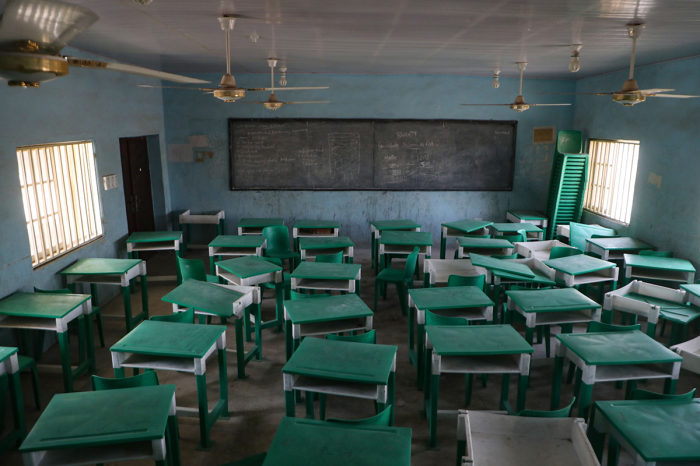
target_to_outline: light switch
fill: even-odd
[[[118,178],[116,174],[113,174],[109,175],[103,176],[103,183],[104,189],[105,191],[119,187],[118,186]]]

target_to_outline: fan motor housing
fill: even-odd
[[[632,106],[638,103],[646,101],[646,95],[639,93],[614,93],[612,97],[613,97],[613,101],[621,103],[624,106]]]
[[[0,79],[7,80],[9,85],[27,87],[37,87],[39,83],[48,81],[69,74],[69,66],[67,60],[60,56],[37,54],[32,53],[0,52]]]

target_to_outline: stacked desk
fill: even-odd
[[[457,258],[462,259],[469,256],[472,253],[477,253],[484,256],[503,255],[512,255],[514,251],[514,244],[504,239],[477,238],[463,237],[457,237],[458,246],[457,253]]]
[[[507,211],[506,216],[507,220],[513,223],[530,223],[541,228],[546,229],[548,224],[548,218],[543,214],[539,212],[531,210],[514,210],[512,211]]]
[[[604,260],[622,260],[625,254],[637,254],[643,250],[653,250],[654,246],[636,239],[628,237],[612,237],[608,238],[590,238],[586,239],[586,254],[595,254]]]
[[[572,247],[557,240],[546,240],[543,241],[517,242],[513,243],[516,252],[521,256],[528,258],[534,258],[542,261],[550,259],[551,250],[555,247],[563,247],[572,248]]]
[[[649,256],[641,256],[630,254],[624,254],[625,279],[627,282],[634,278],[638,278],[644,280],[649,280],[669,282],[673,284],[682,283],[693,283],[695,275],[695,268],[690,262],[684,259]]]
[[[526,233],[525,241],[532,240],[542,240],[544,231],[542,229],[531,223],[493,223],[490,227],[492,236],[499,235],[503,235],[507,236],[512,235],[516,235],[519,230],[524,230]]]
[[[255,235],[257,236],[262,235],[263,228],[271,226],[280,226],[284,225],[284,218],[241,218],[238,223],[237,228],[239,236],[246,235]]]
[[[343,292],[360,294],[361,264],[342,264],[307,262],[302,262],[294,271],[291,275],[291,290],[309,290],[313,293],[317,290],[323,291],[328,290],[332,291],[335,290]]]
[[[297,239],[301,260],[303,261],[314,258],[320,254],[333,254],[342,251],[344,261],[352,265],[354,255],[353,251],[354,245],[349,237],[302,237]]]
[[[385,221],[376,221],[370,222],[371,232],[371,244],[372,266],[375,270],[378,268],[379,248],[379,242],[383,232],[388,230],[393,231],[412,231],[417,232],[421,230],[421,225],[411,220],[389,220]]]
[[[182,233],[182,241],[181,245],[180,256],[183,258],[191,240],[191,229],[190,225],[195,224],[205,224],[216,225],[216,236],[225,235],[225,213],[223,210],[206,214],[192,215],[189,209],[179,216],[179,222],[180,230]]]
[[[441,223],[441,236],[440,259],[445,259],[447,237],[459,237],[469,235],[483,236],[488,234],[488,227],[494,222],[488,222],[480,220],[471,220],[468,219],[464,220],[446,223]]]
[[[391,231],[387,231],[381,237],[379,243],[379,264],[378,271],[390,266],[390,261],[387,260],[387,255],[396,255],[407,256],[412,253],[415,247],[419,247],[419,254],[416,266],[416,271],[418,271],[418,266],[420,262],[420,256],[423,255],[425,259],[431,258],[432,238],[431,233],[427,232]]]
[[[146,251],[154,251],[171,250],[175,251],[176,256],[180,256],[180,245],[183,240],[183,232],[179,231],[155,231],[153,232],[138,232],[132,233],[126,241],[128,258],[138,258],[139,252]]]
[[[244,236],[220,235],[215,238],[208,246],[210,261],[210,272],[213,273],[215,269],[214,263],[216,256],[218,261],[222,261],[224,257],[230,258],[241,257],[249,255],[253,255],[262,256],[262,251],[266,246],[266,239],[262,236]]]
[[[491,283],[491,276],[489,271],[482,267],[474,267],[469,259],[459,260],[459,261],[448,259],[425,259],[423,265],[423,288],[430,288],[437,284],[447,284],[450,275],[467,276],[471,276],[486,275],[485,283]]]
[[[544,264],[556,271],[555,280],[559,286],[573,287],[582,285],[599,284],[599,301],[603,301],[603,284],[611,281],[610,290],[613,291],[617,288],[618,274],[618,267],[613,263],[585,255],[576,255],[544,261]]]
[[[301,219],[294,222],[293,231],[293,238],[295,250],[299,252],[299,239],[303,238],[338,237],[340,227],[340,223],[336,221],[324,220],[305,220]]]

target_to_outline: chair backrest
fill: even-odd
[[[350,336],[343,336],[339,335],[331,334],[326,335],[325,339],[332,340],[350,342],[355,343],[376,344],[376,330],[371,330],[371,331],[356,335]]]
[[[289,231],[287,227],[283,225],[276,225],[263,228],[262,234],[266,240],[266,250],[269,252],[290,252],[290,246]]]
[[[281,259],[275,258],[265,257],[261,257],[261,259],[262,259],[278,266],[283,267],[283,265]]]
[[[563,257],[566,257],[583,254],[584,253],[580,249],[568,247],[553,247],[550,251],[549,259],[555,259]]]
[[[176,256],[177,262],[177,269],[178,275],[181,279],[181,283],[189,279],[206,282],[206,272],[204,262],[198,259],[184,259]]]
[[[564,418],[569,417],[573,406],[576,400],[576,397],[573,397],[571,403],[567,406],[558,410],[550,411],[523,410],[516,415],[523,417],[553,418]]]
[[[673,252],[671,251],[658,251],[646,250],[642,250],[638,252],[640,256],[650,256],[659,257],[672,258],[673,256]]]
[[[123,378],[105,378],[92,375],[91,380],[92,390],[97,391],[130,388],[150,386],[155,386],[159,385],[158,377],[155,371],[147,371],[142,374],[131,377]]]
[[[37,293],[51,294],[52,293],[66,294],[70,294],[73,292],[69,289],[64,289],[48,290],[40,289],[36,287],[34,287],[34,292]]]
[[[592,333],[617,332],[632,331],[637,330],[641,330],[641,326],[640,324],[625,326],[608,324],[595,321],[592,321],[588,323],[587,332]]]
[[[495,259],[509,260],[510,259],[517,259],[518,255],[517,253],[513,253],[515,254],[505,255],[492,255],[491,257]]]
[[[631,393],[628,399],[631,400],[663,400],[676,401],[693,400],[696,389],[693,389],[689,392],[682,394],[678,394],[674,395],[657,393],[641,389],[634,389]]]
[[[380,413],[372,417],[364,419],[356,420],[328,419],[325,421],[327,422],[350,425],[361,426],[377,426],[390,427],[391,421],[391,415],[393,407],[394,406],[390,405]]]
[[[465,318],[457,317],[449,317],[441,316],[429,311],[425,312],[426,325],[447,326],[462,326],[469,325],[469,321]]]
[[[291,290],[290,293],[291,300],[298,300],[318,298],[327,297],[331,297],[330,293],[305,294],[301,293]]]
[[[450,275],[448,278],[447,287],[458,286],[474,286],[478,288],[483,291],[485,287],[485,275],[466,276],[454,275]]]
[[[339,251],[334,254],[318,255],[315,258],[315,262],[332,263],[343,263],[343,251]]]
[[[569,242],[570,246],[580,249],[581,251],[585,251],[586,247],[586,239],[591,238],[594,234],[600,237],[613,237],[617,235],[615,230],[602,227],[578,223],[574,222],[570,222],[570,240]]]
[[[415,247],[412,253],[409,254],[406,261],[404,272],[404,278],[407,280],[412,280],[413,275],[417,266],[417,261],[420,248]]]
[[[557,135],[556,152],[563,154],[581,154],[583,149],[583,140],[581,131],[565,130],[558,131]]]
[[[157,315],[151,316],[149,320],[154,321],[166,322],[179,323],[184,323],[193,324],[195,316],[194,309],[189,309],[185,311],[168,315]]]

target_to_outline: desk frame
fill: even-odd
[[[180,246],[180,257],[184,257],[187,249],[190,245],[191,235],[191,224],[207,224],[216,225],[216,232],[217,236],[221,235],[225,235],[225,211],[221,210],[214,214],[206,214],[192,215],[189,209],[179,215],[179,227],[183,234]],[[202,248],[206,248],[206,245],[196,245]]]

